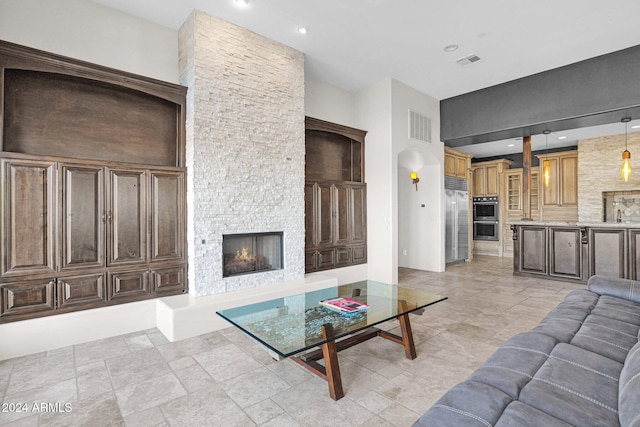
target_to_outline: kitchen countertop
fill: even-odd
[[[604,222],[573,222],[551,221],[531,221],[519,220],[517,221],[507,221],[506,224],[509,225],[532,226],[543,226],[566,227],[577,227],[600,228],[640,228],[640,222],[624,222],[620,223]]]

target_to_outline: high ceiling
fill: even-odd
[[[386,78],[394,78],[438,99],[443,99],[533,74],[640,44],[640,0],[604,0],[451,0],[447,1],[425,0],[249,0],[249,7],[239,7],[234,0],[92,0],[104,5],[177,30],[194,8],[219,17],[301,51],[305,54],[305,66],[307,75],[348,91],[357,91]],[[461,66],[455,61],[473,54],[481,58],[469,66]],[[445,52],[444,47],[453,44],[460,46],[455,52]],[[299,34],[298,27],[307,27],[307,34]]]

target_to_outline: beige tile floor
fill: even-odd
[[[422,316],[412,315],[411,319],[418,356],[414,361],[407,360],[401,347],[378,337],[340,353],[339,360],[346,396],[338,401],[330,400],[325,382],[289,360],[276,362],[258,345],[237,329],[230,328],[170,344],[157,329],[110,338],[0,362],[0,425],[21,426],[95,426],[106,425],[147,426],[330,426],[338,424],[377,426],[409,426],[448,389],[464,379],[506,340],[515,334],[530,329],[571,290],[582,287],[576,284],[512,276],[512,260],[492,257],[479,257],[472,262],[449,266],[444,274],[405,269],[400,270],[400,284],[448,296],[448,300],[428,308]],[[33,412],[33,405],[43,403],[60,404],[57,412]],[[27,404],[27,412],[18,412],[9,404]],[[395,321],[383,325],[387,329],[398,328]]]

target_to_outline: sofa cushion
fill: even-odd
[[[517,401],[514,401],[510,404],[509,404],[496,424],[495,427],[574,427],[573,426],[521,402]]]
[[[482,366],[472,373],[468,379],[495,387],[516,400],[522,388],[526,385],[545,362],[557,342],[554,338],[544,335],[531,332],[524,332],[513,337],[500,347],[496,351]]]
[[[450,426],[463,427],[490,427],[494,426],[505,409],[512,400],[509,396],[494,387],[473,381],[466,381],[453,387],[439,400],[415,423],[414,427]]]
[[[627,357],[620,376],[619,387],[619,417],[621,426],[626,427],[640,427],[640,341],[632,348]]]
[[[595,308],[590,312],[593,314],[597,314],[606,317],[608,317],[638,326],[640,323],[640,304],[608,296],[601,296],[598,301]]]
[[[601,277],[596,275],[590,277],[587,284],[587,289],[600,295],[606,295],[635,302],[640,304],[640,282],[632,280],[626,279],[606,277]]]
[[[618,379],[622,368],[622,364],[584,349],[569,344],[561,343],[554,348],[546,362],[522,390],[519,397],[520,401],[567,423],[578,426],[619,426],[617,406]]]
[[[640,327],[626,322],[595,314],[587,316],[582,326],[570,343],[574,345],[608,357],[621,363],[623,363],[630,349],[636,344],[638,332]]]

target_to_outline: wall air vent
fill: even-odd
[[[459,65],[464,66],[468,66],[472,64],[481,60],[482,59],[478,56],[474,54],[473,54],[466,57],[460,59],[455,62],[459,64]]]
[[[425,142],[431,142],[431,119],[428,117],[419,113],[409,110],[409,139],[413,139],[418,140]]]

